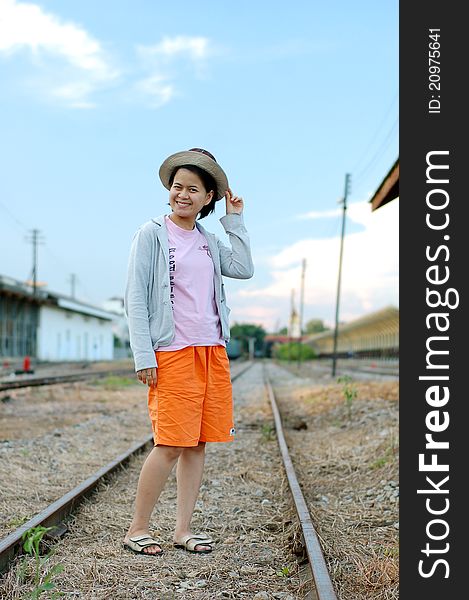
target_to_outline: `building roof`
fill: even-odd
[[[343,324],[339,324],[338,331],[339,335],[359,330],[362,331],[366,330],[375,333],[387,333],[391,331],[399,330],[399,309],[394,306],[387,306],[379,310]],[[334,330],[327,330],[327,331],[314,334],[307,336],[307,342],[314,342],[322,339],[334,337]]]
[[[271,342],[286,343],[291,342],[293,338],[291,336],[285,335],[284,335],[269,334],[264,337],[264,341],[267,342]]]
[[[115,314],[90,304],[75,299],[68,296],[63,295],[41,288],[37,288],[34,294],[31,286],[10,277],[0,275],[0,295],[20,298],[40,305],[44,305],[56,307],[60,309],[95,317],[101,319],[110,321],[115,318]]]
[[[399,197],[399,157],[384,178],[380,185],[370,200],[372,211],[373,211],[393,200]]]

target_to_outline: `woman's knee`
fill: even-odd
[[[171,446],[159,445],[154,448],[159,454],[163,456],[168,460],[173,460],[178,459],[184,449],[183,447]]]
[[[206,444],[205,442],[199,442],[197,446],[185,447],[183,450],[185,454],[197,454],[204,453]]]

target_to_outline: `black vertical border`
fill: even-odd
[[[429,0],[423,3],[401,2],[399,19],[400,41],[400,275],[400,587],[401,600],[455,598],[464,597],[468,539],[469,493],[466,489],[469,433],[467,411],[469,400],[469,363],[466,355],[469,330],[466,298],[469,273],[469,233],[465,208],[467,191],[463,186],[469,170],[467,109],[464,110],[469,34],[461,3]],[[443,431],[433,434],[433,439],[449,442],[449,449],[425,450],[428,414],[434,409],[427,401],[426,392],[431,385],[448,386],[449,402],[437,408],[442,423],[446,411],[450,425]],[[426,173],[428,152],[448,150],[448,155],[441,155],[432,162],[450,166],[445,176],[441,170],[438,176],[450,179],[447,184],[428,184]],[[430,29],[439,29],[440,76],[430,78]],[[427,368],[427,344],[429,336],[449,336],[447,341],[432,342],[434,349],[450,350],[447,355],[441,355],[432,362],[448,366],[448,370]],[[459,297],[459,306],[452,308],[444,307],[430,308],[426,298],[427,288],[439,290],[443,296],[450,287],[450,303]],[[431,188],[446,190],[450,202],[444,210],[431,210],[427,204],[427,194]],[[419,456],[423,452],[428,463],[435,452],[438,463],[450,465],[448,472],[425,472],[419,469]],[[430,284],[426,269],[437,264],[441,276],[448,267],[449,279],[445,284]],[[429,329],[426,319],[431,312],[447,313],[439,323],[450,323],[447,331],[437,332],[434,318]],[[442,230],[432,230],[426,223],[427,213],[442,223],[447,213],[450,223]],[[445,493],[419,494],[416,490],[435,489],[426,479],[427,475]],[[448,375],[449,381],[420,380],[419,375]],[[439,100],[440,113],[429,113],[429,100]],[[448,510],[439,515],[429,513],[427,502],[432,510]],[[431,79],[440,83],[440,89],[430,89]],[[444,193],[434,193],[431,198],[444,200]],[[438,256],[432,262],[426,257],[427,246],[432,257]],[[435,540],[428,537],[429,532],[442,540]],[[439,104],[433,101],[431,109],[437,110]],[[419,574],[419,560],[422,570],[428,577]],[[440,483],[449,474],[449,481]]]

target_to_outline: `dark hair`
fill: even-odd
[[[187,164],[189,165],[182,165],[174,168],[169,179],[169,185],[172,186],[176,174],[179,169],[186,169],[196,174],[201,179],[207,193],[213,190],[213,195],[210,203],[202,207],[201,211],[199,212],[198,219],[202,219],[215,211],[215,205],[218,196],[217,185],[213,177],[205,170],[195,165]]]

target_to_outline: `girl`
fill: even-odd
[[[125,300],[132,350],[138,379],[148,386],[148,404],[155,444],[142,468],[138,484],[133,518],[124,540],[124,547],[138,553],[155,556],[163,552],[161,545],[148,531],[151,514],[170,473],[177,462],[177,510],[173,544],[190,552],[211,552],[213,540],[204,534],[192,534],[190,525],[203,474],[206,442],[232,441],[234,435],[232,390],[226,344],[230,337],[229,310],[226,304],[222,276],[245,279],[253,276],[253,266],[248,235],[243,222],[244,200],[231,192],[226,175],[211,153],[198,147],[169,156],[161,165],[158,176],[169,191],[170,214],[155,218],[142,225],[134,235],[129,260]],[[213,234],[205,230],[197,221],[215,211],[215,203],[224,197],[226,202],[226,215],[220,219],[229,239],[230,247],[226,246]]]

